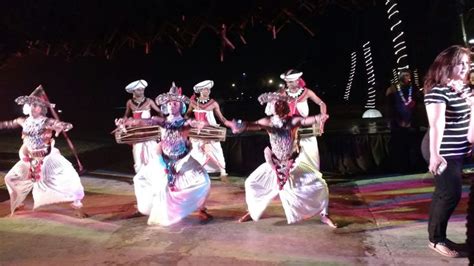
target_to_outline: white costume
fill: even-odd
[[[227,175],[226,170],[226,164],[222,147],[219,141],[204,139],[190,138],[192,145],[191,155],[202,165],[208,173],[219,173],[222,175]],[[206,102],[202,102],[194,97],[192,97],[191,100],[193,105],[197,107],[193,110],[196,120],[205,122],[211,126],[218,127],[213,110],[206,110],[204,109],[215,101],[209,98]],[[199,93],[202,89],[206,88],[210,90],[215,83],[211,80],[205,80],[195,85],[193,89],[195,93]]]
[[[309,165],[313,168],[317,170],[319,174],[320,168],[320,160],[318,144],[316,136],[307,136],[299,138],[299,146],[300,150],[299,155],[299,159],[304,163]],[[290,92],[290,89],[285,90],[285,94],[290,97],[289,106],[291,115],[298,115],[304,117],[308,117],[309,113],[309,108],[307,99],[305,99],[305,94],[309,91],[304,86],[304,80],[303,84],[299,84],[298,92]],[[298,82],[303,74],[303,72],[299,72],[295,70],[291,69],[290,70],[280,75],[281,80],[282,78],[286,82]],[[327,214],[327,204],[324,210],[323,209],[323,214]]]
[[[320,160],[318,144],[316,136],[312,136],[310,137],[304,137],[299,140],[301,160],[311,165],[311,166],[319,171],[320,169]],[[296,113],[303,117],[308,117],[309,113],[309,108],[307,100],[301,101],[296,100],[295,109]]]
[[[190,138],[192,145],[191,155],[202,165],[208,173],[220,173],[225,172],[226,165],[223,150],[220,141],[207,140],[192,138]],[[198,120],[203,117],[206,119],[207,123],[211,126],[218,126],[215,119],[213,111],[199,110],[193,110],[195,114],[195,118]],[[212,156],[213,160],[210,159]]]
[[[320,159],[318,146],[316,136],[308,137],[301,138],[299,144],[301,149],[300,152],[301,159],[305,162],[311,165],[316,169],[320,171]],[[308,117],[309,113],[309,107],[306,99],[303,101],[304,97],[308,90],[304,86],[300,84],[297,92],[295,93],[289,91],[289,89],[285,90],[285,94],[290,97],[291,100],[289,102],[291,115],[299,115],[303,117]],[[280,75],[280,78],[287,82],[298,82],[303,74],[303,72],[299,72],[291,68],[290,70]]]
[[[210,180],[208,174],[198,162],[190,155],[187,140],[184,136],[183,132],[185,125],[185,119],[171,121],[166,121],[158,124],[162,127],[161,132],[161,141],[159,145],[161,149],[161,156],[142,167],[134,178],[134,186],[138,209],[142,214],[149,215],[148,225],[158,224],[164,226],[168,226],[178,222],[191,213],[203,207],[210,190]],[[160,95],[156,99],[157,104],[162,105],[169,101],[180,101],[184,104],[188,100],[186,96],[176,94],[171,92]]]
[[[150,140],[142,142],[133,144],[132,152],[134,161],[134,168],[136,174],[143,166],[148,164],[152,160],[156,159],[157,147],[157,142],[153,140]],[[137,89],[145,89],[148,84],[145,80],[137,80],[127,85],[125,89],[128,93],[133,93]],[[138,119],[147,119],[151,118],[151,110],[148,105],[148,109],[142,109],[132,110],[133,114],[132,113],[133,118]],[[141,103],[136,103],[132,100],[137,106],[139,109]],[[146,97],[144,101],[146,102]]]
[[[245,181],[246,200],[251,218],[257,221],[273,198],[279,195],[287,220],[289,224],[294,223],[317,214],[326,215],[328,203],[328,189],[326,184],[322,177],[321,173],[310,164],[305,163],[300,155],[289,165],[289,160],[295,156],[294,145],[294,140],[289,125],[284,123],[281,128],[273,127],[268,131],[270,138],[271,149],[274,157],[274,164],[280,165],[281,169],[288,169],[289,173],[287,176],[288,180],[283,180],[277,176],[276,172],[272,169],[270,164],[266,162],[259,166]]]
[[[132,153],[133,153],[134,165],[135,172],[138,173],[141,168],[146,165],[151,161],[156,160],[157,156],[156,157],[158,146],[157,141],[153,140],[148,140],[148,141],[136,143],[133,144]],[[148,119],[152,116],[151,115],[150,110],[145,110],[143,111],[134,111],[133,118]]]
[[[22,122],[23,132],[23,145],[20,151],[20,159],[8,173],[5,177],[5,181],[10,197],[11,211],[12,215],[16,208],[20,206],[30,192],[33,190],[34,208],[50,204],[64,202],[73,202],[72,206],[76,208],[82,207],[81,201],[84,196],[84,189],[80,181],[78,174],[73,167],[70,162],[61,155],[58,149],[54,148],[54,142],[51,138],[51,128],[56,123],[61,123],[61,125],[65,125],[70,129],[72,125],[42,116],[38,118],[34,118],[30,116]]]

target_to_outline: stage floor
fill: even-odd
[[[0,265],[312,265],[316,264],[333,265],[437,265],[441,264],[468,265],[468,258],[444,258],[427,248],[427,215],[432,189],[432,177],[426,174],[386,177],[334,183],[330,181],[330,214],[341,227],[335,230],[321,223],[317,217],[294,225],[287,225],[280,203],[277,199],[267,210],[263,218],[257,222],[236,223],[237,219],[245,213],[243,178],[231,176],[231,183],[223,183],[214,179],[207,207],[215,219],[203,225],[194,214],[172,227],[146,226],[147,217],[127,218],[133,211],[135,200],[133,186],[126,182],[115,180],[114,177],[126,178],[126,174],[107,172],[97,172],[81,177],[86,193],[84,210],[91,216],[85,219],[75,219],[68,204],[54,205],[31,211],[32,201],[31,195],[26,202],[26,209],[18,212],[14,217],[9,217],[9,199],[2,177],[0,180],[0,217],[0,257]],[[449,224],[448,235],[453,242],[464,243],[466,239],[466,212],[469,189],[468,180],[464,181],[463,198]]]

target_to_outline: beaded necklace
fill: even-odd
[[[196,101],[200,104],[204,104],[208,103],[211,99],[210,98],[204,99],[204,100],[198,97],[197,99],[196,97]]]
[[[397,85],[397,90],[400,97],[405,106],[408,106],[412,101],[412,94],[413,90],[412,86],[409,87],[408,92],[408,98],[406,99],[401,89],[400,85]]]
[[[295,92],[291,92],[289,88],[287,89],[286,90],[286,94],[292,98],[295,99],[299,98],[303,93],[304,92],[304,88],[299,88],[298,91]]]
[[[145,102],[146,98],[147,97],[144,97],[140,99],[134,98],[132,98],[132,102],[135,104],[136,108],[140,108],[143,103]]]

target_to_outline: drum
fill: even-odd
[[[199,134],[198,135],[198,130],[196,128],[192,128],[189,133],[189,137],[191,138],[203,140],[214,141],[225,141],[226,137],[226,128],[224,127],[220,127],[206,126],[200,130]]]
[[[302,127],[298,128],[298,132],[299,138],[307,138],[315,136],[316,137],[321,136],[323,132],[322,131],[319,123],[315,123],[317,124],[314,124],[310,127]]]
[[[138,126],[136,127],[132,127],[126,128],[125,133],[123,130],[117,129],[114,131],[115,139],[118,144],[133,144],[153,140],[160,141],[160,126]]]

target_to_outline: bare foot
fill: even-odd
[[[22,203],[14,209],[12,213],[11,212],[9,216],[12,217],[14,216],[16,211],[22,210],[25,209],[25,205],[26,204]]]
[[[337,228],[337,224],[333,222],[331,218],[330,219],[329,215],[321,215],[321,222],[325,224],[326,224],[332,228]]]
[[[136,209],[133,213],[125,216],[125,219],[137,218],[139,217],[146,216],[144,215],[137,210]]]
[[[74,209],[74,216],[81,219],[89,217],[90,216],[86,213],[80,208],[78,209]]]
[[[246,221],[251,221],[252,219],[249,212],[246,213],[246,214],[241,217],[238,221],[239,223],[248,222]]]
[[[14,211],[17,211],[25,209],[25,205],[26,204],[22,203],[20,205],[16,207]]]
[[[202,209],[198,212],[198,216],[201,221],[201,222],[205,222],[209,221],[213,219],[213,216],[208,213],[207,213],[206,209]]]

